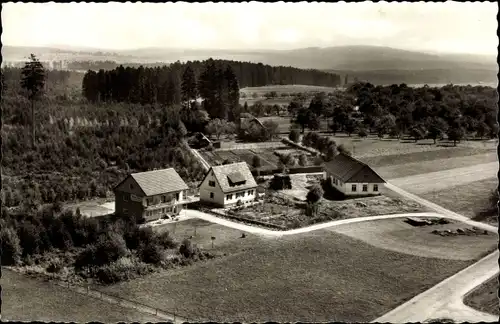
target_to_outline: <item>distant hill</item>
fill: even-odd
[[[177,61],[201,61],[209,58],[260,63],[275,66],[289,66],[305,69],[317,69],[327,71],[334,71],[342,75],[346,74],[378,84],[383,83],[461,83],[496,82],[498,68],[495,56],[488,56],[464,54],[434,54],[410,51],[386,47],[368,46],[343,46],[322,48],[314,47],[290,50],[248,50],[212,49],[201,50],[197,49],[144,48],[131,50],[105,50],[65,47],[65,49],[45,47],[44,48],[3,46],[2,53],[5,61],[14,60],[21,60],[32,52],[40,56],[42,60],[50,60],[52,56],[56,59],[75,60],[113,60],[119,63],[131,62],[138,63],[147,63],[160,62],[171,63]]]

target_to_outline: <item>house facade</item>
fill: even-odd
[[[211,205],[216,205],[220,207],[226,207],[234,205],[239,202],[244,203],[254,201],[257,196],[257,184],[248,166],[245,162],[235,163],[211,167],[199,187],[200,193],[200,201],[204,202]]]
[[[177,215],[184,208],[187,203],[187,190],[189,189],[187,185],[173,168],[165,169],[131,174],[114,188],[115,198],[115,214],[120,216],[127,217],[134,216],[139,219],[142,218],[146,221],[155,220],[167,216]]]
[[[376,172],[367,165],[356,159],[346,154],[340,153],[334,157],[331,161],[325,163],[324,167],[327,179],[333,187],[342,193],[347,196],[363,196],[380,195],[385,182]]]

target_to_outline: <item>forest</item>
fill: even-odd
[[[302,128],[302,132],[307,128],[314,131],[319,129],[321,117],[329,120],[329,128],[333,133],[342,132],[349,134],[357,133],[362,137],[374,132],[380,137],[387,135],[394,137],[409,136],[416,141],[425,138],[430,138],[436,141],[445,137],[454,142],[467,138],[496,138],[498,131],[497,118],[497,108],[498,96],[495,88],[479,86],[459,86],[449,85],[439,88],[433,88],[426,86],[419,88],[412,88],[404,84],[387,86],[378,86],[365,82],[359,82],[351,85],[344,93],[337,93],[329,95],[319,94],[312,99],[309,106],[304,106],[304,98],[295,98],[288,106],[289,111],[292,115],[292,121]]]

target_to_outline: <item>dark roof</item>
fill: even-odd
[[[185,190],[189,188],[187,185],[179,175],[173,168],[164,169],[144,172],[138,173],[134,173],[130,175],[137,183],[144,192],[146,196],[149,196],[167,193]]]
[[[242,173],[240,172],[235,172],[227,175],[228,179],[234,184],[239,183],[247,181],[246,180]]]
[[[331,161],[325,162],[324,167],[326,171],[342,181],[343,182],[354,182],[377,183],[385,183],[385,181],[372,169],[364,163],[344,153],[340,153],[334,157]]]
[[[240,162],[218,166],[214,166],[210,169],[213,170],[215,176],[221,188],[224,193],[239,190],[256,187],[257,184],[246,162]],[[244,181],[246,182],[240,185],[233,186],[229,183],[230,177],[236,179],[230,181],[236,183]]]

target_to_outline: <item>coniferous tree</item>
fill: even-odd
[[[182,101],[187,103],[187,108],[191,110],[191,101],[197,99],[198,92],[196,78],[195,74],[191,67],[187,66],[183,74],[182,79],[181,91],[182,93]]]
[[[46,74],[43,66],[33,53],[31,54],[28,62],[26,62],[21,72],[22,77],[21,82],[21,88],[25,89],[27,94],[27,98],[31,101],[31,112],[32,134],[32,146],[35,147],[35,117],[34,113],[35,109],[35,101],[40,97],[44,90],[46,78]]]

